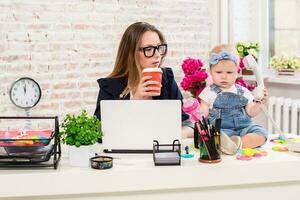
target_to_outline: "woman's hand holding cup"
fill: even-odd
[[[133,95],[133,99],[151,99],[152,96],[159,96],[161,91],[161,86],[162,72],[161,68],[145,68],[142,73],[142,77],[140,82],[134,94]]]

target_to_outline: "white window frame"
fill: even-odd
[[[272,71],[269,67],[270,63],[269,42],[269,0],[259,0],[258,7],[259,13],[258,11],[259,17],[258,16],[259,38],[259,42],[261,46],[260,57],[260,65],[263,66],[263,72],[264,70],[265,74],[272,75]]]
[[[217,45],[221,43],[229,43],[230,38],[229,25],[230,20],[229,19],[229,6],[228,4],[230,0],[213,0],[208,2],[210,2],[210,7],[213,8],[214,12],[211,12],[212,25],[211,36],[211,46],[213,46]]]
[[[262,66],[264,74],[268,76],[273,76],[274,74],[273,70],[269,68],[269,59],[270,61],[269,52],[269,0],[257,0],[257,6],[256,4],[258,17],[257,26],[257,30],[258,36],[257,40],[261,46],[261,50],[259,56],[259,64]],[[233,8],[235,4],[234,0],[219,0],[220,15],[219,20],[219,43],[229,43],[233,44],[238,41],[234,41],[234,36],[236,29],[233,22],[235,13]]]

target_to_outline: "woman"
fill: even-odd
[[[100,120],[101,118],[100,111],[101,113],[100,102],[102,100],[109,100],[132,99],[138,100],[149,99],[178,99],[182,101],[182,95],[174,79],[174,74],[170,68],[163,68],[162,83],[151,81],[151,76],[146,76],[142,77],[142,70],[146,68],[154,68],[152,67],[160,68],[164,58],[167,53],[167,45],[164,37],[160,31],[154,26],[144,22],[136,22],[127,28],[122,37],[118,50],[114,68],[110,75],[106,78],[99,79],[98,82],[100,89],[98,96],[95,114]],[[192,125],[187,114],[182,111],[182,124],[183,136],[189,135],[193,133]]]

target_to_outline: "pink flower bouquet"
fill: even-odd
[[[183,90],[188,91],[192,94],[193,97],[198,99],[198,96],[206,86],[206,80],[208,76],[207,71],[206,73],[205,69],[201,69],[203,66],[203,61],[199,59],[188,58],[183,61],[183,62],[181,66],[183,71],[185,75],[183,79],[180,84],[183,89]]]

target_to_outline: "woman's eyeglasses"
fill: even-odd
[[[156,46],[152,46],[142,47],[138,49],[141,51],[143,51],[145,57],[149,58],[154,56],[156,49],[161,56],[162,56],[166,55],[167,51],[167,44],[161,44]]]

